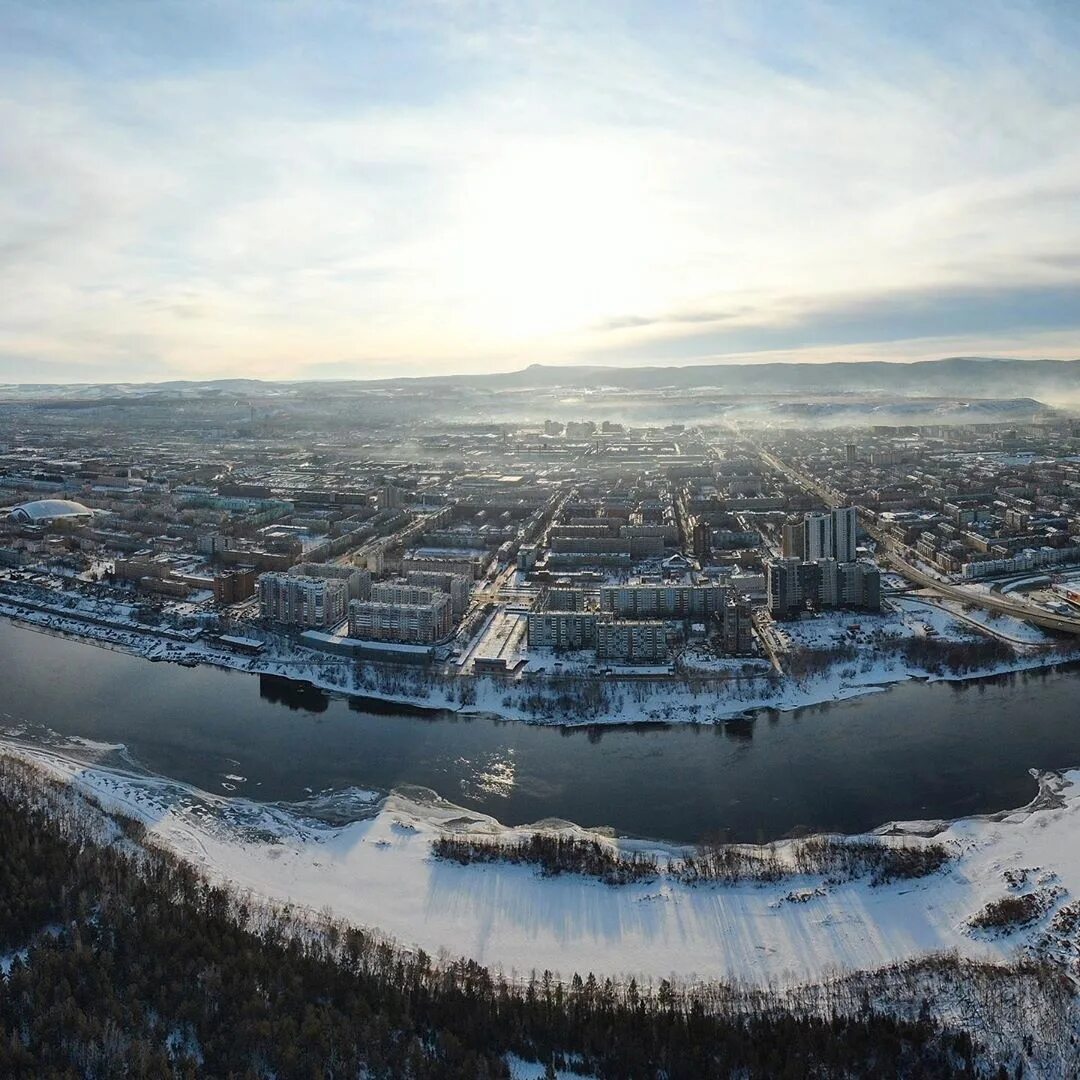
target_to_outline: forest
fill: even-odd
[[[806,1008],[724,987],[642,986],[578,975],[565,982],[546,972],[515,980],[466,960],[440,959],[406,949],[370,931],[265,902],[211,883],[190,866],[155,846],[140,822],[108,815],[89,798],[45,777],[25,762],[4,755],[0,762],[0,1073],[5,1078],[313,1078],[508,1078],[508,1054],[543,1064],[549,1076],[565,1065],[597,1078],[820,1077],[1004,1077],[968,1033],[936,1020],[928,993],[916,988],[912,1006],[898,1016],[876,1007],[866,988],[846,983],[819,989]],[[999,972],[973,968],[957,986],[998,986]],[[1040,1002],[1055,985],[1052,975],[1032,970]],[[924,985],[898,969],[889,985]]]

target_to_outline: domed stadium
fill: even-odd
[[[46,499],[19,504],[10,510],[8,517],[22,523],[41,524],[60,519],[91,519],[95,515],[93,510],[76,501],[60,499]]]

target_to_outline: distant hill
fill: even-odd
[[[966,399],[1027,397],[1050,401],[1080,399],[1080,360],[955,357],[912,363],[864,362],[727,364],[640,367],[531,365],[515,371],[474,375],[449,375],[371,380],[272,382],[250,379],[61,385],[31,384],[0,386],[0,400],[59,400],[92,402],[159,399],[163,402],[184,399],[322,396],[332,387],[351,396],[373,390],[423,393],[438,387],[492,392],[563,388],[596,391],[605,388],[624,391],[690,391],[704,388],[727,395],[762,394],[856,394],[879,393],[898,396],[947,397]]]
[[[892,363],[875,361],[810,364],[784,363],[698,365],[677,367],[548,366],[537,364],[508,373],[414,381],[462,382],[492,388],[557,387],[644,389],[714,388],[729,394],[773,392],[800,393],[886,392],[924,396],[1014,397],[1018,391],[1035,398],[1080,396],[1080,360],[1026,360],[1011,358],[956,357],[912,363]]]

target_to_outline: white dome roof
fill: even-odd
[[[93,517],[94,511],[79,502],[62,499],[45,499],[21,504],[10,510],[10,517],[19,521],[35,523],[48,521],[60,518]]]

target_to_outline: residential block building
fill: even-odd
[[[221,606],[230,605],[252,597],[256,590],[256,572],[254,567],[240,567],[215,574],[213,581],[214,602]]]
[[[447,637],[453,627],[451,598],[443,593],[429,593],[431,599],[427,602],[417,603],[380,601],[374,599],[366,601],[352,601],[349,605],[349,637],[357,639],[416,644],[430,644]]]
[[[730,655],[745,655],[753,651],[753,639],[751,607],[747,604],[732,600],[722,607],[719,614],[720,646],[724,653]]]
[[[472,579],[464,575],[433,571],[413,570],[405,575],[408,585],[432,589],[450,595],[454,617],[461,617],[469,607]]]
[[[368,599],[371,587],[371,574],[369,570],[353,566],[330,563],[303,562],[290,567],[289,574],[296,576],[304,576],[340,580],[346,582],[349,599]]]
[[[655,620],[622,620],[600,619],[596,627],[596,658],[643,663],[653,663],[665,661],[670,653],[665,622]]]
[[[807,514],[802,524],[803,528],[802,549],[798,556],[808,561],[815,561],[830,558],[842,563],[854,561],[856,557],[857,515],[856,508],[852,506],[836,509],[826,514]],[[789,546],[785,541],[785,556]]]
[[[596,643],[597,623],[597,613],[568,610],[534,610],[527,614],[527,642],[530,648],[548,648],[563,651],[577,650],[594,647]]]
[[[834,559],[807,561],[795,559],[778,559],[766,564],[767,604],[774,617],[783,618],[808,609],[853,608],[874,611],[880,610],[880,571],[870,563],[857,562],[841,563]]]
[[[345,619],[348,600],[348,587],[345,581],[275,572],[262,574],[258,582],[261,615],[282,624],[309,627],[326,627],[335,625]]]
[[[621,617],[675,619],[705,618],[717,614],[729,593],[725,587],[717,584],[694,585],[635,584],[634,585],[602,586],[599,591],[601,611]]]

